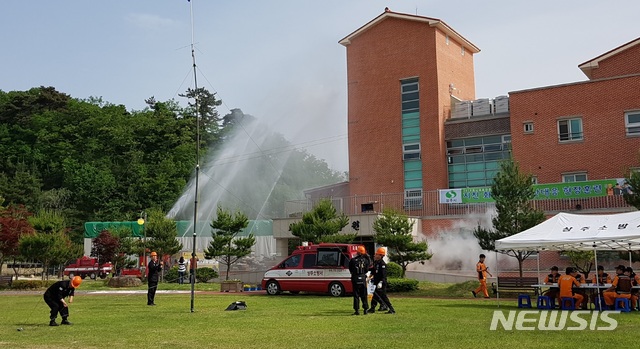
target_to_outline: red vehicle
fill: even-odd
[[[108,274],[112,272],[112,263],[105,263],[99,266],[96,258],[84,256],[81,258],[77,259],[75,263],[72,263],[66,266],[63,272],[63,274],[71,279],[77,275],[81,276],[83,279],[87,276],[95,280],[98,276],[102,279],[106,278]]]
[[[305,292],[312,292],[327,293],[337,297],[353,292],[348,267],[350,259],[357,255],[357,247],[360,245],[352,244],[322,243],[318,245],[299,246],[289,257],[266,272],[262,281],[262,288],[266,290],[268,295],[276,295],[286,290],[292,293]]]

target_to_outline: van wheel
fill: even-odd
[[[89,276],[90,276],[90,279],[94,280],[96,279],[96,275],[95,273],[91,273]]]
[[[281,292],[280,287],[277,281],[273,280],[271,280],[267,282],[266,286],[266,290],[267,294],[272,295],[276,295],[280,293]]]
[[[70,280],[74,278],[75,274],[72,272],[69,273],[69,278]]]
[[[103,274],[105,273],[101,274],[100,277],[99,275],[100,279],[105,279],[107,276],[107,274]]]
[[[345,293],[343,285],[339,282],[332,282],[329,286],[329,292],[332,296],[337,297],[342,297],[344,294]]]

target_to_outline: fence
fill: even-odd
[[[438,191],[423,192],[422,198],[405,199],[404,193],[387,193],[330,198],[339,211],[347,215],[367,213],[379,213],[387,209],[394,209],[410,216],[422,217],[439,216],[456,216],[474,214],[482,214],[495,207],[494,203],[443,204],[439,202],[439,195]],[[630,211],[634,209],[625,202],[621,195],[611,196],[580,198],[531,200],[533,207],[543,210],[546,214],[554,214],[560,212],[574,212],[591,213],[607,211],[615,212]],[[288,201],[285,207],[287,217],[297,217],[308,211],[312,210],[315,203],[312,199]]]

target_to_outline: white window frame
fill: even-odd
[[[404,194],[404,206],[406,207],[413,208],[417,208],[422,207],[423,203],[422,198],[423,200],[423,193],[422,189],[405,189]]]
[[[417,160],[421,159],[421,148],[420,143],[406,143],[408,144],[403,144],[403,160]],[[417,144],[417,149],[406,149],[410,146],[416,146]],[[417,157],[413,157],[410,155],[415,155],[415,154],[419,155]]]
[[[534,126],[533,122],[529,121],[530,122],[524,122],[523,125],[524,133],[533,133],[534,131]]]
[[[640,110],[636,110],[634,111],[629,111],[625,112],[625,125],[626,135],[631,137],[640,136],[640,122],[635,122],[631,123],[628,118],[633,115],[634,116],[640,116]]]
[[[570,183],[577,182],[588,181],[588,179],[587,172],[574,172],[570,173],[563,173],[562,176],[562,182],[565,183]],[[576,180],[576,176],[581,176],[583,175],[584,176],[584,180]],[[573,176],[572,180],[566,180],[571,178]]]
[[[567,118],[557,119],[557,126],[558,138],[559,142],[569,142],[582,141],[584,138],[584,125],[581,117],[571,117]],[[573,138],[572,139],[571,121],[579,119],[581,129],[579,137]],[[568,131],[567,135],[568,139],[561,139],[562,136],[560,132],[560,125],[562,122],[566,122]]]

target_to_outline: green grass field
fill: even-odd
[[[316,295],[292,295],[268,296],[263,293],[219,293],[198,291],[195,297],[195,312],[190,312],[190,293],[157,293],[155,307],[146,306],[146,294],[93,294],[91,289],[105,289],[98,283],[85,282],[70,309],[72,326],[48,327],[48,308],[42,299],[41,292],[1,292],[0,348],[268,348],[429,348],[437,346],[448,348],[555,348],[622,346],[635,347],[638,341],[637,329],[640,324],[640,313],[617,314],[612,316],[619,323],[617,329],[612,331],[537,331],[489,331],[494,310],[516,310],[514,299],[502,300],[500,309],[495,300],[452,298],[456,296],[454,291],[467,292],[465,285],[432,285],[410,296],[391,294],[391,299],[397,311],[396,315],[376,313],[364,316],[353,316],[351,297],[336,298]],[[248,309],[244,311],[224,311],[229,304],[238,300],[246,301]],[[423,293],[447,293],[448,299],[424,297]],[[161,285],[160,290],[172,288],[189,289],[188,285]]]

